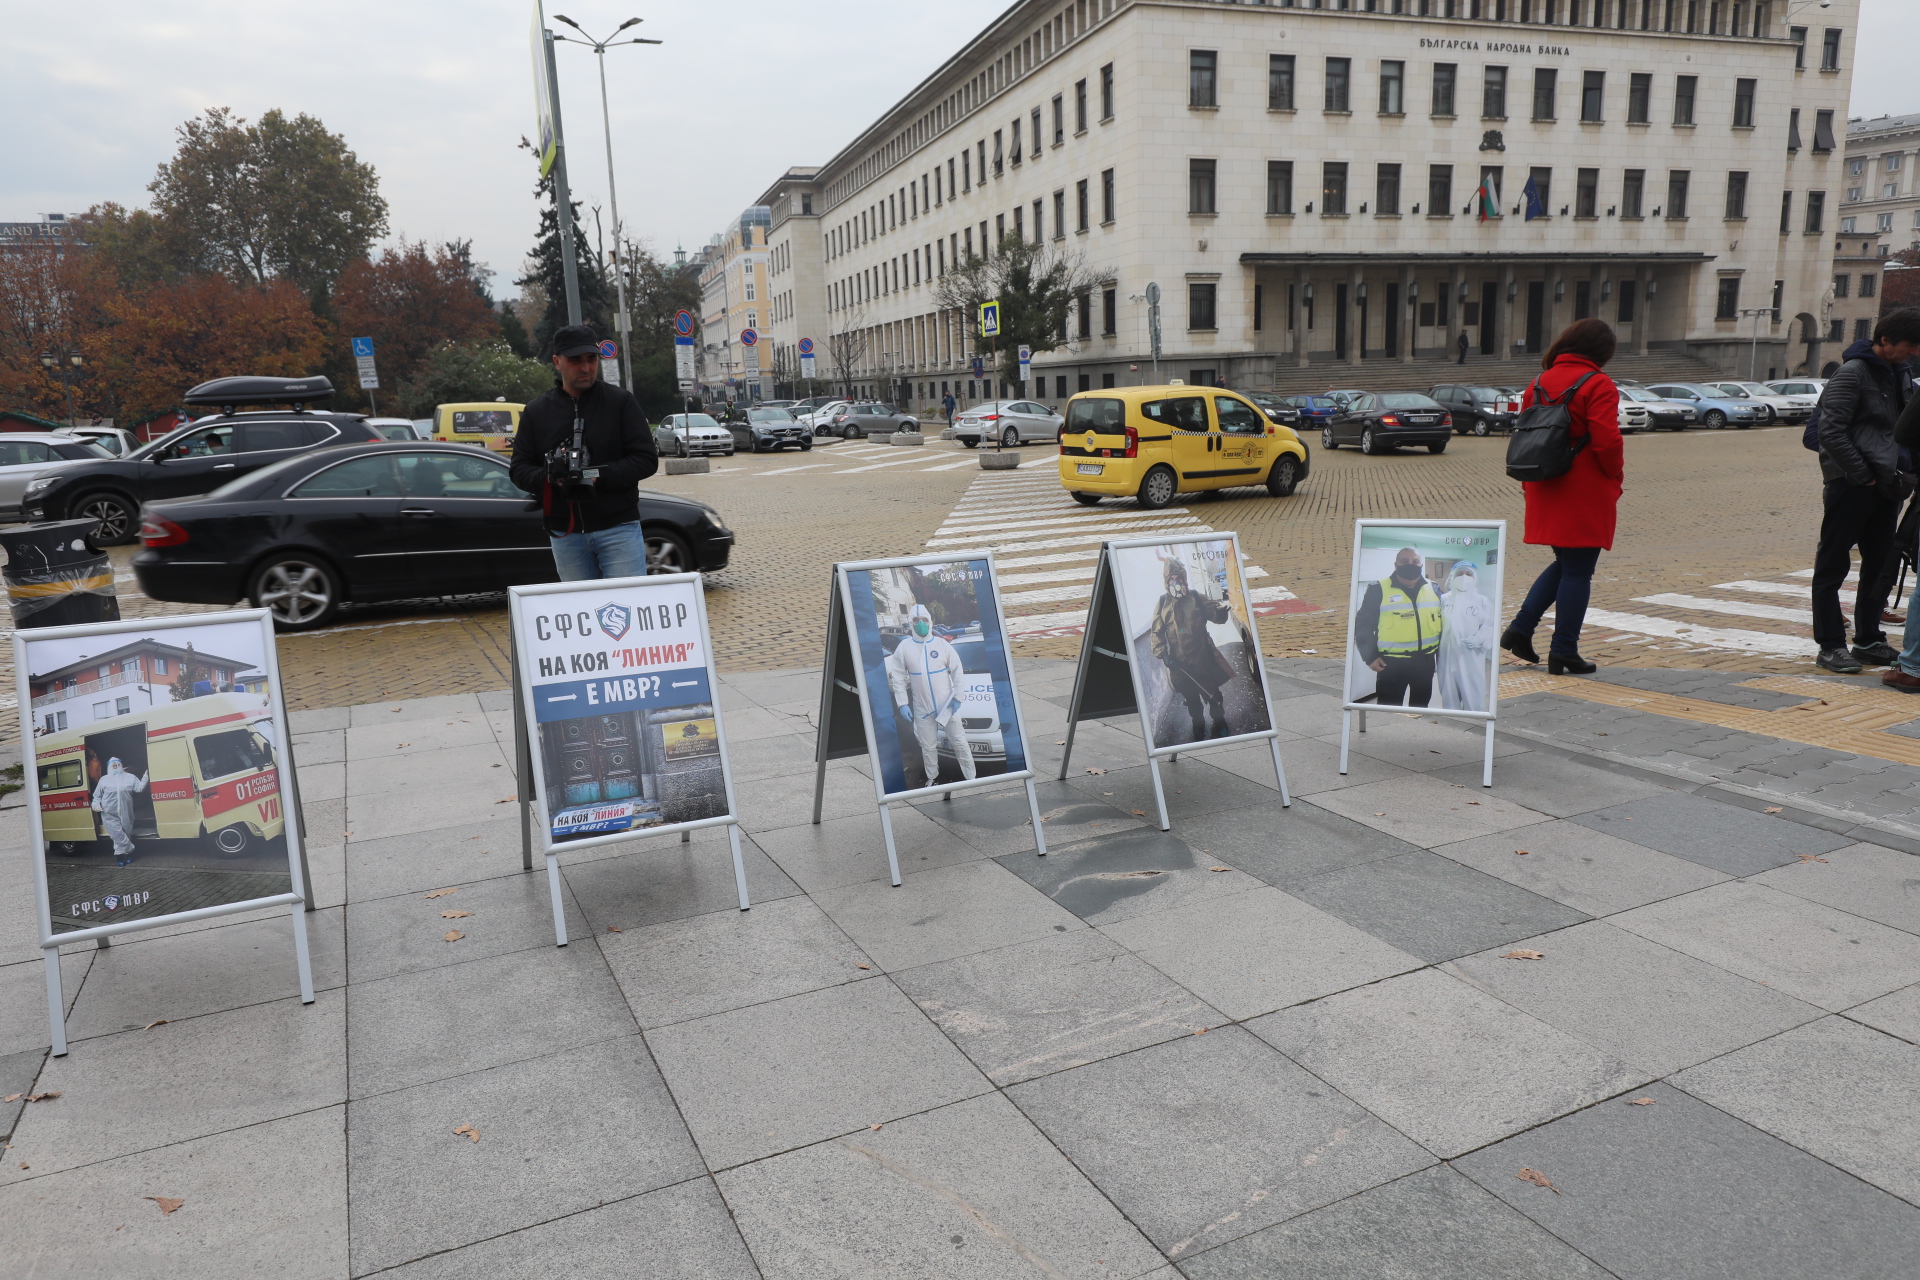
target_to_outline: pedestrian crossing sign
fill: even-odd
[[[999,302],[995,300],[979,304],[978,309],[979,331],[981,337],[986,338],[998,337],[1000,330]]]

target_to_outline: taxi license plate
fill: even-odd
[[[1077,474],[1086,475],[1100,475],[1103,471],[1103,466],[1099,464],[1080,463],[1076,467]]]

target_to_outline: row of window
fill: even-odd
[[[1878,275],[1873,273],[1859,275],[1857,296],[1861,298],[1871,298],[1876,296]],[[1849,297],[1852,278],[1849,274],[1836,274],[1833,280],[1833,295],[1836,299]]]
[[[1251,0],[1274,7],[1346,11],[1428,17],[1460,18],[1526,24],[1769,38],[1773,35],[1772,0],[1681,0],[1551,0]],[[1842,29],[1824,30],[1821,70],[1837,70]],[[1804,68],[1805,27],[1789,27],[1789,36],[1800,48],[1795,66]]]
[[[1194,50],[1189,53],[1189,107],[1216,110],[1220,105],[1218,51]],[[1324,112],[1351,114],[1354,82],[1353,59],[1342,56],[1324,58],[1321,101]],[[1381,115],[1397,116],[1407,114],[1408,76],[1406,60],[1380,60],[1376,77],[1376,108]],[[1298,98],[1297,55],[1268,54],[1267,109],[1277,111],[1295,111]],[[1430,70],[1429,115],[1439,118],[1455,118],[1461,83],[1458,63],[1433,63]],[[1480,116],[1489,122],[1509,119],[1510,67],[1489,65],[1482,68]],[[1531,89],[1531,120],[1542,122],[1558,120],[1560,108],[1560,71],[1555,67],[1534,68]],[[1578,119],[1588,123],[1604,123],[1607,72],[1598,70],[1582,71],[1578,97]],[[1651,124],[1653,73],[1630,73],[1625,114],[1628,123]],[[1676,75],[1671,123],[1684,126],[1695,125],[1700,92],[1698,75]],[[1738,129],[1755,125],[1756,78],[1735,78],[1731,101],[1731,124]]]
[[[1890,232],[1894,230],[1895,213],[1889,211],[1876,215],[1876,230],[1880,232]],[[1860,220],[1858,217],[1850,216],[1840,219],[1840,231],[1844,234],[1854,234],[1858,232]],[[1915,210],[1913,217],[1913,229],[1920,233],[1920,210]],[[1885,253],[1887,248],[1883,245],[1880,252]]]

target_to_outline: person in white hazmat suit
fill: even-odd
[[[939,773],[937,734],[943,731],[964,778],[975,778],[975,763],[961,722],[963,666],[958,654],[948,641],[932,634],[932,617],[924,605],[915,605],[909,616],[909,633],[885,660],[889,685],[900,719],[910,726],[920,748],[926,786],[934,786]],[[902,741],[903,766],[910,764],[910,750]]]
[[[1491,599],[1479,592],[1476,567],[1463,560],[1452,569],[1447,590],[1441,601],[1443,627],[1436,672],[1436,684],[1441,708],[1484,712],[1488,706],[1489,659],[1497,632]]]
[[[107,769],[96,785],[91,804],[92,809],[99,813],[104,827],[112,842],[117,866],[130,865],[135,849],[134,835],[135,819],[134,795],[147,789],[149,775],[143,774],[137,779],[126,771],[121,760],[115,756],[109,760]]]

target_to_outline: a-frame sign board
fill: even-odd
[[[1145,700],[1114,566],[1115,551],[1227,539],[1238,562],[1238,543],[1234,535],[1213,534],[1172,539],[1145,539],[1102,543],[1068,717],[1060,780],[1067,778],[1078,722],[1140,713]],[[1161,830],[1171,829],[1158,762],[1164,757],[1176,761],[1181,752],[1243,743],[1262,738],[1269,742],[1283,807],[1292,804],[1278,747],[1278,732],[1272,727],[1251,733],[1179,744],[1156,745],[1143,713],[1142,728]],[[1271,699],[1266,688],[1264,667],[1253,654],[1261,694],[1271,723]]]

